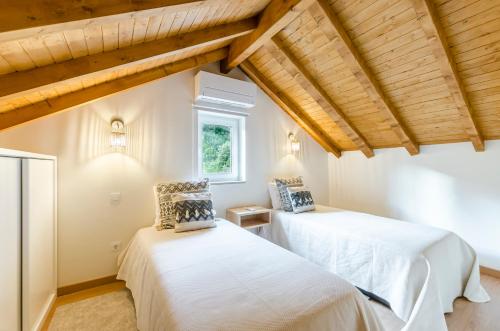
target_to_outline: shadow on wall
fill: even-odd
[[[75,141],[67,140],[65,145],[69,148],[74,149],[75,160],[79,164],[83,164],[105,155],[115,153],[119,153],[134,159],[145,167],[152,169],[153,160],[152,149],[153,134],[152,125],[153,121],[151,112],[145,112],[141,113],[135,112],[135,117],[126,112],[121,112],[130,115],[123,118],[125,124],[126,138],[126,145],[123,149],[117,150],[113,149],[110,144],[111,130],[111,121],[115,118],[121,118],[118,112],[114,112],[101,105],[97,106],[91,104],[86,106],[83,110],[75,114],[67,127],[67,132],[64,136]]]
[[[138,161],[144,166],[152,171],[154,162],[153,155],[153,136],[154,130],[152,130],[153,123],[152,114],[148,112],[136,118],[128,124],[126,126],[126,131],[128,142],[124,154],[128,155]]]
[[[431,169],[424,166],[406,165],[397,169],[392,176],[388,178],[388,203],[393,214],[396,218],[417,223],[430,225],[451,231],[466,239],[477,251],[481,252],[484,261],[492,261],[500,255],[500,246],[488,244],[498,242],[499,218],[493,214],[499,209],[500,195],[498,191],[479,183]]]
[[[458,202],[455,198],[456,189],[454,179],[446,174],[430,169],[417,166],[406,165],[397,169],[393,176],[388,177],[388,203],[396,218],[404,220],[410,220],[413,222],[435,226],[450,230],[454,228],[453,224],[456,219],[456,205]]]
[[[284,123],[275,123],[271,131],[273,133],[272,142],[273,140],[272,148],[269,149],[270,154],[270,158],[276,165],[275,176],[292,176],[303,175],[306,170],[304,167],[305,155],[308,149],[302,142],[306,140],[302,132],[298,133],[298,128],[294,128],[294,130],[290,130],[289,126]],[[291,152],[290,143],[288,136],[290,132],[294,133],[301,144],[301,149],[297,152]]]
[[[489,210],[493,210],[499,207],[500,196],[499,191],[480,183],[470,181],[423,166],[407,165],[396,169],[392,176],[388,178],[388,202],[391,209],[397,213],[397,217],[419,223],[432,225],[457,231],[465,231],[467,228],[457,227],[457,220],[468,219],[472,221],[483,213],[487,215]],[[467,207],[473,211],[464,212],[463,207]],[[482,220],[490,218],[486,217]]]
[[[347,152],[339,159],[329,157],[331,202],[335,207],[365,212],[438,227],[453,231],[467,241],[480,255],[481,263],[492,268],[500,269],[500,246],[498,242],[500,235],[500,178],[498,170],[500,163],[500,141],[488,141],[486,153],[476,153],[469,143],[463,143],[429,146],[423,146],[419,156],[409,156],[404,149],[381,149],[376,151],[376,157],[367,160],[360,152]]]

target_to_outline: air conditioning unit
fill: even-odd
[[[195,77],[195,100],[198,102],[203,102],[222,105],[239,108],[250,108],[255,106],[256,94],[256,85],[252,83],[215,74],[203,71],[200,71]]]

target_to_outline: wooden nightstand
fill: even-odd
[[[237,225],[247,229],[256,228],[266,225],[271,223],[271,210],[269,209],[257,206],[247,206],[249,207],[231,208],[226,210],[226,218]]]

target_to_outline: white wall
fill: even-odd
[[[331,204],[341,208],[361,211],[444,228],[457,233],[471,244],[480,255],[480,264],[500,270],[500,141],[487,141],[486,151],[481,153],[475,152],[471,143],[423,146],[419,155],[411,157],[404,149],[390,149],[376,150],[374,158],[366,159],[360,152],[347,152],[339,159],[329,158],[331,197]]]
[[[116,254],[111,251],[110,242],[121,241],[124,247],[138,228],[152,224],[154,216],[152,185],[158,181],[190,179],[194,176],[194,113],[192,109],[194,70],[172,76],[155,82],[78,108],[5,131],[0,133],[0,147],[57,155],[59,160],[59,286],[67,285],[110,275],[116,273]],[[224,215],[227,207],[249,204],[269,205],[269,200],[266,188],[267,181],[275,175],[301,174],[314,192],[315,199],[321,203],[328,203],[328,158],[326,153],[265,95],[259,91],[256,108],[252,109],[247,120],[247,182],[243,184],[233,184],[213,186],[215,206],[219,215]],[[122,153],[111,153],[109,146],[110,119],[114,116],[122,117],[129,131],[127,152]],[[299,156],[287,155],[287,133],[291,131],[297,133],[303,148]],[[120,204],[112,203],[109,195],[113,192],[121,192],[122,198]],[[215,71],[216,66],[208,66],[208,70]]]

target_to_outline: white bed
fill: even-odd
[[[135,302],[138,327],[141,331],[162,330],[202,331],[207,330],[326,330],[382,330],[379,320],[362,294],[349,283],[302,258],[283,249],[222,219],[216,228],[174,234],[173,230],[156,231],[153,227],[139,230],[129,245],[123,257],[118,275],[131,291]]]
[[[372,293],[388,302],[396,315],[406,323],[404,330],[447,330],[444,313],[453,311],[453,300],[461,295],[474,302],[485,302],[490,299],[480,283],[479,265],[474,250],[458,236],[451,232],[427,226],[404,222],[362,213],[343,210],[317,205],[316,211],[296,214],[279,210],[273,211],[272,224],[262,231],[261,235],[271,241],[307,259],[340,276],[360,288]]]

